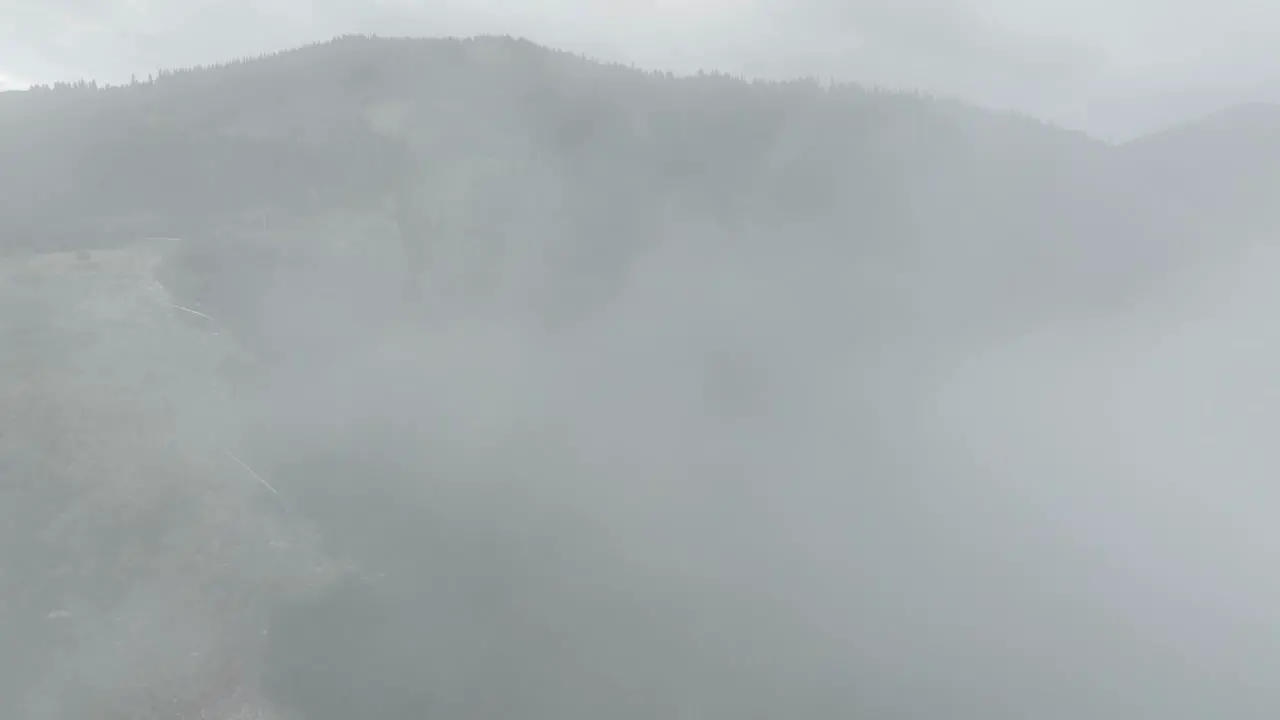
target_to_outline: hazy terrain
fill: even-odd
[[[0,94],[0,364],[0,716],[20,718],[262,717],[298,718],[1179,718],[1275,716],[1280,542],[1270,511],[1280,459],[1270,441],[1280,415],[1273,322],[1280,109],[1250,105],[1123,145],[937,98],[807,82],[755,83],[716,74],[679,77],[596,63],[513,39],[395,40],[347,37],[323,45],[106,88],[76,85]]]

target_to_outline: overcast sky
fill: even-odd
[[[0,84],[14,85],[84,77],[108,82],[128,80],[129,75],[280,49],[349,32],[407,35],[512,34],[602,58],[679,71],[708,67],[765,76],[805,74],[890,86],[924,89],[989,105],[1022,109],[1063,124],[1112,135],[1173,121],[1237,101],[1280,97],[1280,55],[1273,50],[1280,37],[1280,3],[1263,0],[771,0],[235,0],[0,0]]]

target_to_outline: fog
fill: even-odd
[[[439,631],[413,630],[427,646],[386,654],[446,666],[434,687],[463,715],[609,717],[864,714],[871,717],[1264,717],[1280,704],[1268,673],[1280,650],[1266,638],[1277,619],[1277,580],[1269,561],[1280,543],[1271,514],[1275,459],[1268,436],[1277,409],[1267,383],[1277,348],[1266,318],[1274,300],[1274,249],[1248,250],[1189,268],[1120,310],[1073,316],[1012,337],[956,339],[886,308],[877,343],[850,332],[839,281],[812,268],[661,251],[633,269],[618,297],[571,333],[553,336],[497,323],[460,321],[415,347],[397,336],[319,375],[290,366],[291,384],[269,400],[303,452],[381,455],[395,448],[433,490],[421,517],[354,516],[363,488],[330,489],[314,513],[338,516],[397,590],[421,602],[421,623],[444,622]],[[323,418],[330,394],[344,399],[340,418]],[[452,531],[451,549],[431,548]],[[283,485],[307,494],[302,478]]]
[[[927,97],[604,69],[507,39],[404,47],[359,39],[112,88],[60,87],[5,95],[0,110],[0,304],[0,710],[22,718],[714,718],[1265,718],[1280,710],[1276,683],[1280,532],[1272,521],[1280,399],[1271,382],[1280,354],[1269,168],[1275,144],[1213,125],[1141,146],[1116,146],[1042,123]],[[939,25],[865,4],[795,15],[877,20],[882,44],[946,55],[951,43],[987,47],[979,65],[1018,67],[1035,33],[986,44],[976,10],[936,7]],[[1063,41],[1044,78],[1108,41],[1102,33]],[[1050,17],[1008,7],[1004,24],[1047,32]],[[924,88],[929,65],[902,65],[902,89]],[[125,11],[66,7],[107,28]],[[730,3],[700,5],[712,25]]]

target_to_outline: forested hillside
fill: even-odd
[[[386,243],[390,232],[401,237],[412,272],[427,273],[427,264],[447,264],[479,288],[509,288],[505,259],[527,252],[603,277],[619,274],[635,256],[684,232],[708,244],[747,254],[778,252],[824,264],[892,254],[948,266],[958,299],[989,309],[1030,293],[1055,304],[1076,293],[1109,298],[1186,244],[1185,232],[1164,213],[1160,189],[1110,146],[1027,119],[996,114],[958,103],[848,86],[825,88],[811,82],[755,83],[717,74],[681,78],[600,64],[512,39],[422,40],[351,38],[219,67],[166,72],[128,86],[103,89],[81,84],[5,95],[0,101],[0,220],[5,247],[66,247],[161,235],[221,242],[277,224],[273,242],[318,243],[299,225],[319,219],[363,226],[361,244]],[[1008,287],[971,287],[962,269],[972,263],[1001,263]],[[547,288],[520,299],[549,307],[577,303]]]
[[[682,77],[601,63],[511,39],[344,39],[210,68],[166,71],[117,88],[78,83],[0,94],[0,474],[7,524],[0,535],[0,714],[31,718],[250,717],[313,720],[457,718],[1205,717],[1229,690],[1182,697],[1191,660],[1145,647],[1155,604],[1181,620],[1209,605],[1149,579],[1163,567],[1108,529],[1165,527],[1147,492],[1234,447],[1153,442],[1193,434],[1217,395],[1177,405],[1194,367],[1160,365],[1199,346],[1170,343],[1151,363],[1140,343],[1183,322],[1183,301],[1217,262],[1278,228],[1274,109],[1250,107],[1120,147],[1029,119],[911,93],[807,82],[753,82],[716,73]],[[1200,503],[1192,481],[1156,499]],[[36,647],[8,674],[3,647]]]

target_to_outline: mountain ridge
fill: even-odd
[[[598,62],[506,36],[442,39],[345,37],[213,67],[161,73],[147,82],[102,89],[86,84],[31,90],[0,100],[0,250],[128,243],[137,237],[178,236],[243,243],[274,226],[277,250],[302,248],[295,233],[312,218],[338,214],[373,233],[358,243],[403,255],[411,276],[429,274],[428,261],[492,278],[503,255],[530,237],[574,268],[592,267],[614,276],[673,227],[700,227],[735,236],[742,248],[764,253],[779,237],[817,258],[905,254],[964,266],[966,255],[1003,258],[1022,289],[966,288],[1004,304],[1014,292],[1113,295],[1142,274],[1159,273],[1202,251],[1215,225],[1239,216],[1236,231],[1255,235],[1271,226],[1264,174],[1236,182],[1239,168],[1165,145],[1170,133],[1117,146],[1031,118],[918,94],[798,82],[752,81],[717,73],[681,76]],[[1265,158],[1264,132],[1242,154]],[[1218,136],[1211,126],[1194,123],[1186,133]],[[1112,246],[1107,266],[1098,265],[1103,239]]]

